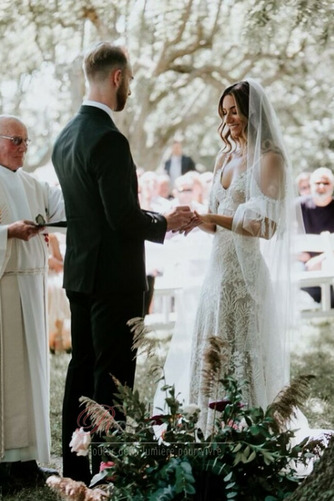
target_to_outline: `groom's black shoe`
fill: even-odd
[[[54,469],[48,468],[40,467],[34,459],[29,461],[20,461],[12,463],[11,470],[11,476],[15,477],[15,479],[25,485],[29,485],[44,484],[47,478],[52,475],[59,475],[58,471]]]
[[[52,475],[60,475],[56,470],[39,467],[35,461],[29,461],[23,462],[19,461],[17,462],[6,462],[0,463],[0,495],[14,494],[19,491],[25,488],[38,487],[44,486],[47,478]]]
[[[11,469],[11,463],[6,462],[2,462],[1,464],[0,462],[0,497],[9,493],[12,486],[12,478],[10,473]]]

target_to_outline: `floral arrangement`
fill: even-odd
[[[92,479],[90,492],[105,487],[101,497],[88,499],[111,499],[116,501],[127,500],[139,501],[200,500],[218,501],[229,500],[260,501],[277,501],[287,498],[296,488],[302,479],[297,473],[297,467],[319,457],[324,445],[319,441],[306,440],[297,445],[290,444],[295,432],[284,428],[284,424],[307,395],[309,376],[300,377],[281,392],[273,403],[265,411],[261,408],[250,408],[243,402],[242,389],[246,383],[237,382],[232,375],[219,376],[224,347],[217,338],[212,338],[207,354],[209,366],[207,391],[218,385],[211,382],[216,379],[224,398],[210,403],[210,407],[214,410],[214,429],[208,437],[204,437],[198,426],[198,417],[201,410],[195,405],[182,406],[178,399],[173,386],[165,385],[167,412],[151,417],[146,405],[140,399],[138,391],[134,391],[116,381],[118,389],[116,405],[121,409],[125,417],[124,423],[115,422],[109,412],[95,402],[85,397],[81,398],[96,432],[104,434],[104,440],[100,446],[103,450],[103,460],[100,473]],[[72,449],[81,454],[88,450],[89,444],[88,432],[80,429],[74,436],[71,443]],[[72,496],[64,499],[82,500],[72,491]]]

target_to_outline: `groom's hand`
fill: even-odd
[[[193,213],[189,206],[178,206],[173,209],[164,215],[167,221],[167,231],[181,231],[188,226],[193,217]]]
[[[195,228],[199,226],[201,224],[201,220],[197,217],[196,218],[196,213],[186,227],[183,228],[182,233],[186,236]]]

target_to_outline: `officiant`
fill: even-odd
[[[35,221],[38,216],[46,222],[59,221],[65,217],[64,206],[61,190],[38,180],[21,168],[27,151],[29,142],[27,128],[16,116],[0,115],[0,368],[1,372],[0,385],[0,481],[3,495],[8,485],[12,487],[20,482],[35,485],[39,480],[44,483],[46,474],[55,472],[38,467],[37,461],[48,464],[50,452],[49,401],[48,340],[47,334],[46,283],[48,267],[48,253],[44,226],[37,225]]]

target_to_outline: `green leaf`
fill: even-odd
[[[103,470],[103,471],[93,476],[90,483],[90,487],[95,485],[103,480],[107,477],[108,473],[108,471],[107,470]]]
[[[233,464],[233,466],[235,466],[242,461],[242,453],[238,452],[235,457]]]
[[[150,495],[149,500],[150,501],[171,501],[175,499],[175,493],[173,488],[170,484],[168,487],[160,488]]]
[[[232,471],[229,473],[223,478],[224,482],[228,482],[232,477],[233,476],[233,472]]]
[[[252,461],[256,458],[256,451],[253,450],[249,456],[246,462],[247,463],[251,462]]]
[[[251,449],[250,451],[250,447],[251,446],[247,445],[244,451],[244,456],[247,457],[248,457],[248,454],[249,456]]]
[[[226,496],[227,499],[233,499],[237,497],[238,496],[238,492],[229,492],[231,493],[227,493]]]
[[[242,444],[240,443],[238,443],[232,450],[233,453],[235,453],[239,451],[240,451],[241,447],[242,449]]]
[[[249,430],[252,435],[254,436],[260,434],[262,430],[260,426],[256,425],[252,425],[254,426],[250,426]]]

